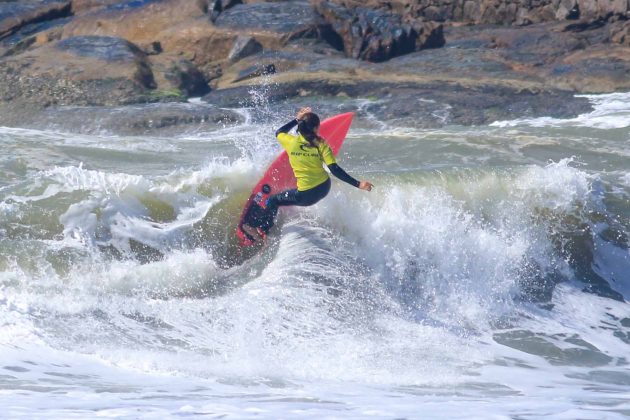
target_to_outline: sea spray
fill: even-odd
[[[452,127],[432,131],[398,127],[353,130],[339,161],[348,172],[377,185],[370,194],[335,181],[329,197],[311,208],[284,209],[266,247],[253,255],[239,254],[234,234],[238,214],[254,182],[275,152],[273,128],[256,121],[256,110],[249,111],[254,118],[240,126],[209,130],[206,138],[188,134],[172,140],[173,147],[151,151],[135,147],[139,142],[158,145],[164,138],[98,138],[87,135],[81,140],[51,132],[0,132],[7,148],[22,163],[18,171],[2,165],[0,202],[0,339],[2,410],[14,417],[84,417],[96,414],[146,418],[221,414],[234,417],[335,417],[344,416],[484,418],[490,413],[508,417],[622,418],[627,411],[628,305],[610,292],[627,293],[627,186],[623,181],[625,168],[619,134],[623,129],[583,132],[580,128]],[[243,138],[257,128],[259,139],[250,144]],[[284,123],[284,111],[271,107],[272,113]]]

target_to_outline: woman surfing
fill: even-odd
[[[331,173],[341,180],[362,190],[371,191],[373,185],[366,181],[359,181],[348,174],[338,165],[332,150],[323,137],[319,136],[320,118],[307,107],[300,110],[294,119],[278,129],[275,134],[278,141],[286,151],[289,158],[289,162],[297,181],[297,188],[286,190],[271,196],[263,202],[254,202],[243,219],[243,223],[239,227],[248,241],[254,241],[255,233],[264,238],[273,225],[279,206],[309,206],[313,205],[322,199],[329,193],[331,186],[331,180],[323,165],[327,166]],[[297,135],[290,134],[291,130],[297,126]]]

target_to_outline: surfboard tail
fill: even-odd
[[[241,225],[239,225],[236,230],[236,234],[238,238],[240,246],[245,247],[250,246],[254,244],[254,240],[248,234],[244,232]]]

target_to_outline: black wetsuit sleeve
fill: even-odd
[[[289,122],[281,127],[277,130],[276,130],[275,134],[276,138],[280,133],[287,133],[296,126],[298,125],[298,119],[294,119]]]
[[[327,166],[333,175],[334,175],[339,179],[345,182],[358,188],[360,184],[360,182],[348,174],[340,167],[335,163]]]

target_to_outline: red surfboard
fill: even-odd
[[[243,233],[242,226],[245,218],[250,208],[255,201],[260,202],[264,202],[268,196],[273,195],[286,190],[296,188],[297,182],[292,169],[290,165],[287,153],[284,150],[272,163],[268,168],[263,176],[253,189],[252,193],[244,206],[236,231],[241,246],[252,246],[254,242]],[[319,133],[327,142],[336,156],[341,148],[353,119],[354,113],[350,112],[331,117],[323,121],[320,125]]]

